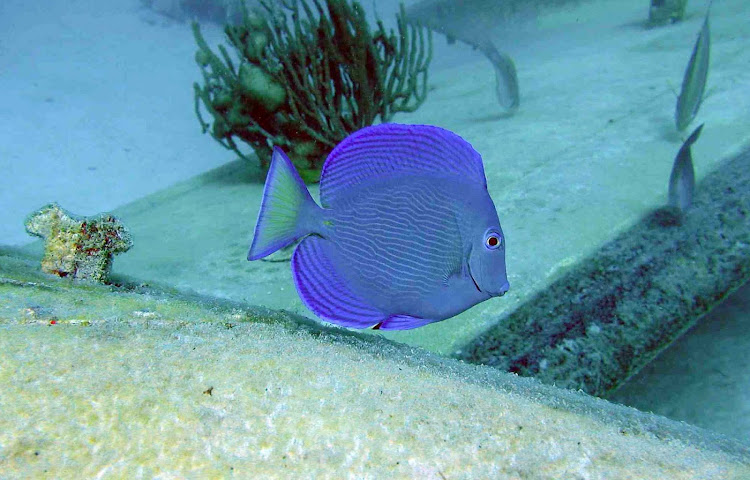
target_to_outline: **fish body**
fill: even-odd
[[[518,79],[515,64],[511,57],[506,54],[499,52],[491,41],[487,40],[476,46],[491,62],[495,71],[496,81],[496,93],[499,103],[506,113],[510,114],[516,111],[520,104],[520,97]]]
[[[362,129],[343,140],[329,155],[323,167],[320,188],[322,209],[313,200],[282,149],[275,148],[248,260],[257,260],[300,238],[291,261],[295,285],[305,305],[325,321],[352,328],[409,329],[449,318],[487,299],[504,294],[509,288],[505,264],[505,240],[494,204],[488,194],[481,157],[467,142],[447,130],[425,125],[383,124]]]
[[[518,110],[520,103],[519,83],[515,63],[509,55],[498,50],[494,43],[490,40],[492,29],[497,27],[497,23],[513,23],[545,7],[554,5],[561,6],[567,3],[574,3],[578,0],[556,0],[532,2],[525,0],[516,0],[499,2],[495,0],[480,0],[476,2],[457,2],[453,0],[422,0],[414,3],[406,9],[406,22],[425,27],[447,36],[449,45],[458,40],[480,51],[491,63],[495,73],[495,90],[498,101],[504,115],[511,115]]]
[[[668,200],[670,206],[678,208],[684,212],[692,203],[695,181],[694,170],[691,152],[691,147],[699,137],[704,124],[700,124],[685,141],[681,147],[675,159],[669,181]]]
[[[710,2],[702,28],[696,41],[684,75],[681,90],[677,102],[675,113],[675,124],[678,131],[683,131],[696,116],[704,97],[709,67],[710,51],[710,31],[709,24]]]

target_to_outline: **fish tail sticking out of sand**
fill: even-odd
[[[333,150],[324,163],[320,185],[321,208],[316,204],[288,158],[279,147],[274,150],[248,260],[257,260],[302,237],[293,254],[291,265],[296,289],[306,306],[325,321],[350,328],[409,329],[450,318],[478,303],[505,294],[509,288],[505,263],[505,241],[496,210],[487,190],[482,159],[469,143],[450,131],[427,125],[382,124],[365,128],[347,137]]]
[[[677,102],[675,113],[675,124],[678,131],[683,131],[695,117],[704,98],[705,89],[708,75],[710,54],[710,38],[709,15],[712,2],[709,2],[702,28],[696,41],[684,75],[681,90]]]
[[[692,133],[682,145],[675,159],[669,181],[668,200],[670,206],[675,207],[684,212],[691,205],[695,186],[695,182],[694,169],[692,160],[691,147],[699,137],[703,127],[701,123]]]

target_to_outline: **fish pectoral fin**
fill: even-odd
[[[675,98],[679,98],[679,93],[672,82],[668,80],[666,80],[667,85],[675,97]]]
[[[704,94],[702,100],[704,101],[719,91],[717,87],[712,87],[705,93]]]
[[[447,287],[451,284],[451,280],[455,278],[460,278],[464,273],[464,269],[460,266],[458,268],[446,269],[442,274],[441,281],[442,287]]]
[[[452,282],[452,280],[459,279],[465,277],[467,273],[468,265],[461,256],[454,256],[452,260],[445,264],[442,273],[441,278],[443,287],[448,287]],[[461,231],[458,225],[458,221],[456,218],[456,225],[457,231]]]

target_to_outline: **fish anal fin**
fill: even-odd
[[[416,317],[408,315],[391,315],[385,320],[376,325],[378,330],[404,330],[413,329],[434,322],[435,320]]]
[[[718,92],[720,90],[716,87],[710,87],[704,94],[702,100],[703,101],[704,101]]]
[[[318,316],[327,321],[345,327],[363,329],[381,323],[387,315],[370,305],[350,287],[345,278],[339,274],[336,264],[330,250],[330,241],[318,236],[307,236],[297,247],[292,258],[292,268],[295,285],[304,304]]]

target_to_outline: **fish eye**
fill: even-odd
[[[499,234],[495,233],[489,233],[486,237],[485,242],[485,246],[489,249],[493,250],[499,248],[502,244],[502,238]]]

